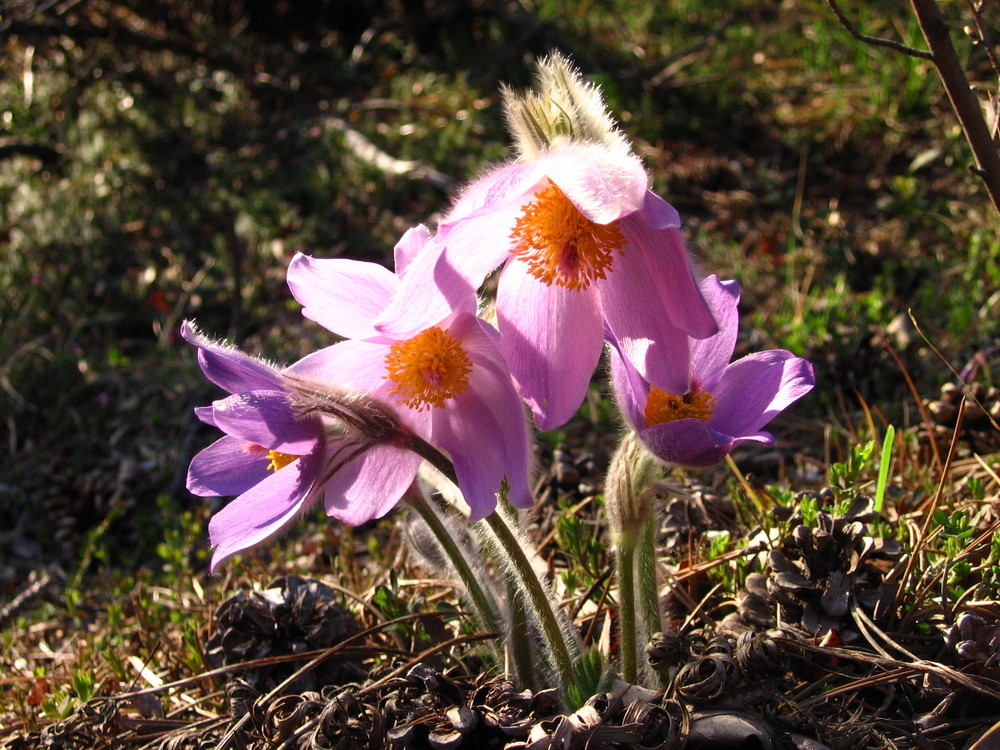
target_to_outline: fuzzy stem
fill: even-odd
[[[659,600],[659,589],[657,573],[656,542],[656,511],[654,507],[650,513],[643,527],[638,546],[638,579],[639,605],[646,638],[663,629]]]
[[[516,535],[499,512],[495,511],[482,521],[490,530],[496,552],[515,574],[511,588],[517,588],[523,602],[521,611],[530,613],[538,624],[546,647],[551,656],[562,696],[566,699],[568,687],[576,684],[576,665],[578,658],[576,645],[569,633],[561,627],[560,620],[554,609],[554,600],[547,588],[535,573]],[[433,446],[416,436],[412,436],[408,447],[418,453],[457,487],[457,478],[451,461]],[[527,639],[528,627],[516,627],[511,634],[511,647],[520,653],[515,657],[523,660],[525,654],[531,654],[529,643],[519,642],[522,636]],[[502,492],[498,504],[501,509],[511,509]]]
[[[434,535],[453,567],[465,588],[475,609],[481,626],[490,632],[502,633],[498,615],[499,609],[493,598],[483,587],[462,551],[438,515],[421,492],[410,489],[405,496],[406,502],[414,509]]]
[[[637,645],[635,592],[636,540],[634,534],[626,532],[618,535],[613,544],[615,551],[617,563],[620,645],[622,677],[626,683],[635,683],[637,678]]]
[[[538,577],[518,539],[507,521],[497,511],[484,518],[483,522],[492,533],[498,555],[510,566],[526,607],[536,620],[546,649],[551,656],[552,664],[562,695],[566,698],[569,687],[576,684],[576,644],[564,630],[556,613],[553,599],[544,583]]]
[[[538,687],[535,668],[532,656],[533,648],[530,636],[529,621],[523,598],[518,595],[516,587],[511,581],[507,581],[509,631],[507,641],[507,646],[509,657],[509,662],[521,688],[537,691]]]

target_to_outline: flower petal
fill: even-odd
[[[322,427],[319,420],[307,418],[301,419],[295,416],[287,393],[258,391],[250,393],[237,394],[213,403],[215,424],[220,429],[230,435],[259,445],[265,448],[293,455],[303,455],[314,451],[322,436]]]
[[[508,500],[517,507],[530,507],[533,503],[528,481],[529,441],[524,407],[515,389],[505,362],[494,342],[494,330],[487,324],[471,315],[458,316],[448,332],[459,339],[474,365],[469,377],[469,386],[465,396],[450,402],[445,410],[436,410],[430,439],[449,453],[458,468],[467,467],[459,476],[460,485],[473,512],[473,521],[480,520],[495,508],[495,497],[502,476],[508,479]],[[480,472],[483,478],[478,489],[471,487],[477,478],[469,476],[470,471]],[[490,459],[500,462],[494,467],[486,466]]]
[[[187,476],[187,490],[193,494],[200,496],[233,496],[243,493],[269,476],[268,463],[264,449],[257,453],[250,452],[246,441],[232,436],[226,435],[198,453],[190,463]]]
[[[325,485],[324,506],[328,515],[350,525],[357,526],[385,515],[394,507],[415,478],[421,458],[410,451],[390,445],[376,445],[365,450],[336,471]],[[347,445],[342,449],[350,456],[351,446]]]
[[[180,333],[185,340],[198,347],[198,358],[201,368],[208,379],[230,393],[236,393],[258,390],[273,390],[280,387],[280,375],[277,369],[227,344],[213,341],[201,333],[192,321],[184,321],[181,326]]]
[[[384,383],[386,376],[385,358],[389,351],[389,342],[385,341],[380,342],[348,340],[333,345],[312,353],[290,366],[286,372],[299,378],[326,383],[335,383],[347,388],[354,388],[366,393],[370,393]]]
[[[348,338],[363,339],[381,336],[372,324],[389,303],[398,288],[398,279],[393,272],[375,263],[344,259],[317,259],[297,253],[289,265],[287,279],[292,294],[303,307],[303,315],[339,335]]]
[[[645,427],[645,420],[644,413],[649,391],[649,385],[623,357],[613,336],[609,340],[609,367],[614,393],[618,407],[635,429],[640,430]]]
[[[210,568],[214,571],[223,560],[262,541],[276,533],[299,513],[310,498],[312,487],[321,463],[321,456],[306,456],[276,472],[242,494],[213,516],[209,523],[209,535],[214,551]]]
[[[408,229],[394,247],[394,266],[396,275],[401,279],[406,273],[407,268],[417,255],[431,239],[431,233],[425,225],[419,225]]]
[[[706,423],[696,419],[684,419],[676,421],[658,424],[639,432],[640,439],[653,454],[663,461],[681,466],[692,467],[701,467],[713,465],[723,460],[732,448],[734,441],[728,436],[711,429]]]
[[[526,264],[514,263],[506,267],[500,277],[497,296],[497,310],[501,341],[501,349],[519,393],[534,413],[538,426],[544,430],[553,429],[568,421],[585,398],[589,383],[601,355],[603,323],[591,290],[569,291],[557,285],[547,286],[528,273]]]
[[[810,391],[815,383],[813,368],[809,362],[783,350],[769,350],[752,354],[733,363],[727,367],[713,393],[716,399],[716,407],[708,425],[714,429],[737,438],[746,437],[757,432],[790,404]]]
[[[648,185],[648,177],[639,159],[632,154],[615,152],[596,144],[574,144],[551,149],[538,159],[538,168],[562,191],[584,216],[599,224],[608,224],[642,208]]]
[[[725,368],[729,365],[736,345],[739,328],[738,306],[740,298],[739,285],[734,281],[721,281],[713,274],[702,281],[700,288],[719,326],[719,332],[707,338],[690,340],[690,369],[692,376],[698,379],[702,388],[712,391]]]
[[[462,244],[454,253],[442,242],[439,235],[422,248],[408,265],[397,294],[374,321],[375,328],[387,337],[397,340],[409,339],[427,328],[437,325],[455,311],[475,312],[478,302],[477,291],[486,275],[503,261],[507,249],[498,249],[491,257],[483,252],[482,237],[471,251]]]

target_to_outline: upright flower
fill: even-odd
[[[718,329],[700,294],[678,228],[678,212],[649,190],[647,173],[608,118],[598,90],[585,84],[563,58],[554,56],[540,63],[539,92],[518,97],[506,92],[508,119],[519,141],[521,159],[488,173],[471,184],[441,222],[437,235],[415,259],[400,288],[400,293],[375,322],[375,329],[392,338],[408,338],[446,314],[454,300],[473,293],[491,271],[502,266],[496,298],[500,345],[518,390],[533,411],[540,428],[549,429],[565,423],[581,403],[601,353],[605,326],[615,335],[621,353],[642,376],[663,389],[683,390],[688,369],[683,354],[688,336],[704,339]]]
[[[296,254],[288,270],[289,285],[305,316],[348,339],[306,357],[288,369],[290,375],[312,381],[335,381],[361,391],[391,407],[402,424],[427,443],[444,453],[453,464],[459,488],[470,507],[472,521],[480,520],[494,510],[503,479],[507,479],[509,500],[517,506],[531,506],[528,484],[528,437],[524,411],[498,347],[496,331],[474,315],[476,300],[472,294],[460,300],[442,316],[404,338],[393,338],[374,329],[373,321],[397,292],[400,282],[395,274],[376,264],[343,259],[319,260]],[[421,227],[407,233],[396,248],[396,267],[404,274],[414,253],[427,241],[427,231]],[[348,506],[356,500],[346,494],[342,501]]]
[[[712,274],[700,286],[721,329],[714,337],[689,340],[689,371],[684,388],[669,391],[650,384],[622,355],[615,337],[610,334],[612,378],[619,406],[637,432],[640,440],[655,456],[668,463],[693,467],[707,466],[721,461],[737,445],[747,442],[773,443],[773,436],[761,429],[785,408],[812,389],[815,381],[811,363],[784,350],[770,350],[752,354],[730,363],[737,339],[739,290],[735,281],[721,282]]]
[[[281,371],[234,348],[211,341],[186,322],[181,327],[182,336],[197,347],[200,366],[207,377],[232,395],[195,410],[199,418],[227,434],[196,455],[189,466],[187,489],[198,496],[238,496],[210,519],[209,530],[213,550],[212,569],[226,558],[273,535],[325,492],[329,509],[341,505],[334,500],[349,492],[362,494],[369,501],[342,518],[355,523],[387,512],[412,481],[419,457],[393,444],[404,437],[401,426],[378,404],[347,395],[341,398],[342,413],[349,417],[333,427],[317,415],[301,415]],[[379,470],[364,472],[365,466],[374,462]]]

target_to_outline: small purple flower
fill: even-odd
[[[760,429],[779,413],[812,389],[815,383],[812,364],[783,350],[770,350],[752,354],[730,363],[737,339],[739,288],[735,281],[720,282],[713,274],[702,282],[701,289],[721,329],[716,335],[703,339],[691,339],[689,343],[689,374],[684,389],[670,392],[651,385],[622,357],[614,337],[610,336],[611,372],[619,407],[637,431],[640,440],[655,456],[668,463],[691,467],[709,466],[720,461],[737,445],[747,442],[773,443],[773,435]]]
[[[348,339],[310,355],[288,369],[289,375],[313,382],[339,382],[389,406],[406,428],[448,456],[455,469],[458,485],[471,510],[470,520],[477,521],[494,511],[502,481],[507,478],[509,499],[514,505],[529,507],[532,501],[527,482],[528,462],[528,435],[524,410],[497,344],[497,332],[474,314],[477,299],[471,294],[461,299],[442,316],[405,338],[396,339],[377,332],[372,323],[397,292],[401,282],[395,274],[378,264],[342,259],[317,260],[300,254],[293,258],[288,271],[288,283],[305,316]],[[421,227],[407,233],[396,248],[396,267],[402,275],[408,272],[411,260],[427,240],[427,231]],[[327,511],[334,515],[349,513],[353,504],[363,502],[360,491],[327,500]]]
[[[231,347],[210,341],[185,320],[180,330],[184,339],[198,347],[198,360],[206,377],[233,395],[196,410],[199,419],[224,431],[226,435],[196,455],[189,466],[187,485],[190,492],[202,496],[239,496],[211,518],[209,529],[212,545],[215,549],[212,562],[213,570],[224,559],[271,536],[301,511],[311,498],[322,470],[325,444],[323,425],[318,418],[298,419],[293,412],[290,396],[278,370]]]
[[[199,418],[227,434],[194,457],[188,470],[187,488],[198,496],[238,496],[210,519],[209,534],[214,551],[211,565],[213,570],[225,559],[272,536],[307,507],[323,497],[329,515],[356,525],[389,512],[412,482],[421,458],[392,441],[392,436],[401,437],[399,430],[385,429],[384,412],[375,404],[338,392],[343,413],[356,416],[349,424],[330,425],[316,414],[302,416],[296,407],[297,395],[290,391],[285,373],[232,347],[208,340],[187,321],[181,327],[182,337],[199,348],[198,359],[207,378],[233,395],[195,410]]]
[[[541,429],[550,429],[565,423],[580,405],[601,354],[604,328],[611,329],[622,355],[645,379],[664,389],[683,390],[687,385],[686,347],[687,337],[705,338],[718,329],[698,288],[678,229],[680,217],[672,207],[648,189],[648,176],[635,155],[594,143],[573,141],[546,150],[531,161],[515,162],[483,176],[470,185],[441,223],[438,233],[414,259],[396,297],[374,324],[375,329],[392,338],[407,338],[445,316],[456,301],[475,292],[489,273],[502,265],[496,300],[500,345],[520,394],[531,408]]]

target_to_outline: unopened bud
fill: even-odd
[[[585,82],[577,69],[560,53],[554,52],[537,62],[536,84],[534,90],[519,95],[506,87],[503,92],[504,105],[507,122],[521,157],[525,159],[534,159],[547,148],[571,142],[598,143],[618,152],[629,153],[630,147],[608,113],[600,90],[597,86]]]
[[[638,535],[650,512],[656,495],[653,478],[660,465],[644,446],[633,432],[629,432],[623,438],[611,461],[605,483],[605,506],[613,538],[619,538],[625,534]]]

